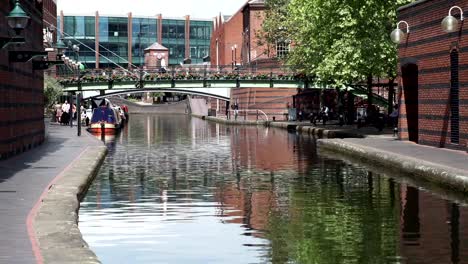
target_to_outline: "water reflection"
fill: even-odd
[[[317,154],[315,141],[307,137],[300,137],[282,130],[251,127],[229,127],[183,116],[160,116],[136,115],[131,117],[129,125],[109,143],[110,153],[84,201],[80,213],[80,228],[86,240],[104,263],[464,263],[463,249],[467,241],[461,234],[466,234],[463,215],[466,209],[446,200],[439,199],[427,192],[334,159],[325,158]]]

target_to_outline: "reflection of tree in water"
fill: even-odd
[[[275,210],[270,214],[267,237],[271,242],[270,257],[273,263],[284,263],[290,261],[297,263],[386,263],[386,257],[396,255],[397,246],[397,225],[398,221],[388,198],[390,190],[390,182],[377,177],[371,182],[364,171],[350,167],[342,163],[327,160],[315,165],[315,169],[309,171],[303,180],[294,183],[287,194],[289,201],[288,210]],[[373,194],[368,195],[371,189]]]

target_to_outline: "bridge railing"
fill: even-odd
[[[64,83],[87,82],[127,81],[143,81],[166,80],[272,80],[303,80],[307,77],[299,71],[296,67],[290,66],[260,67],[254,65],[250,66],[214,65],[177,65],[179,66],[159,67],[148,67],[129,69],[92,69],[71,73],[60,73],[57,77],[59,81],[63,81]]]

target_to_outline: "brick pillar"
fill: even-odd
[[[128,35],[128,68],[131,68],[132,62],[132,26],[132,15],[131,11],[128,15],[128,31],[127,29]]]
[[[162,18],[162,14],[158,14],[157,17],[158,21],[157,30],[157,42],[162,45],[162,25],[163,21]]]
[[[186,16],[185,17],[185,53],[185,58],[190,58],[190,16],[188,15]]]
[[[99,50],[100,52],[99,45],[100,38],[99,25],[99,15],[98,11],[96,11],[95,16],[95,59],[96,63],[95,68],[97,69],[101,68],[99,66],[100,61]]]

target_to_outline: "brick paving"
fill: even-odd
[[[89,145],[96,144],[96,140],[83,131],[83,136],[79,137],[76,136],[76,127],[71,128],[66,126],[51,125],[48,129],[48,138],[41,146],[6,160],[0,162],[0,232],[1,236],[0,245],[0,263],[16,264],[17,263],[36,263],[27,230],[26,220],[29,212],[37,201],[44,190],[52,180],[58,175]]]

